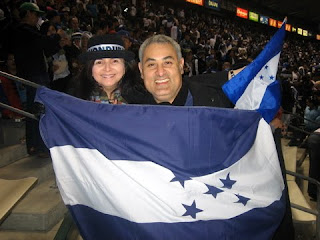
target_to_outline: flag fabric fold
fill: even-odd
[[[285,212],[284,185],[272,133],[268,124],[254,111],[201,107],[146,106],[132,105],[109,105],[85,101],[42,87],[37,92],[36,101],[44,104],[46,109],[40,120],[41,135],[50,151],[58,185],[63,201],[69,209],[84,239],[180,239],[249,239],[271,239]]]
[[[268,123],[273,119],[280,107],[281,99],[281,92],[279,83],[276,79],[276,77],[280,55],[285,35],[285,30],[286,18],[281,27],[270,40],[259,55],[247,66],[239,73],[224,84],[223,89],[224,92],[235,105],[235,108],[240,109],[257,110]]]

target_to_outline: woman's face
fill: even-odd
[[[92,75],[95,80],[104,90],[113,91],[117,87],[119,82],[125,73],[125,64],[124,59],[118,58],[105,58],[101,59],[98,59],[94,61],[92,69]]]

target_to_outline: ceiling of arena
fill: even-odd
[[[316,26],[318,29],[320,26],[320,0],[305,0],[301,1],[297,0],[249,0],[251,1],[245,0],[234,0],[234,2],[241,4],[248,7],[253,8],[257,11],[260,10],[260,11],[264,10],[264,11],[277,13],[282,16],[288,16],[288,23],[291,19],[294,22],[299,22],[305,24]]]

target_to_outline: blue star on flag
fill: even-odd
[[[239,199],[238,202],[235,203],[241,203],[245,206],[250,199],[251,198],[247,198],[243,196],[236,194],[236,195],[238,198]]]
[[[178,181],[182,186],[183,188],[184,186],[185,181],[190,180],[192,179],[190,177],[186,177],[180,176],[179,177],[175,176],[170,182],[174,182]]]
[[[235,180],[231,180],[230,178],[230,174],[229,172],[226,178],[227,179],[220,179],[223,184],[224,184],[223,188],[231,189],[234,183],[235,185],[236,181]]]
[[[270,78],[270,80],[274,81],[272,80],[274,80],[274,76],[271,75]]]
[[[208,187],[208,191],[205,193],[203,194],[209,194],[213,195],[214,198],[216,198],[218,193],[222,192],[224,191],[220,189],[213,186],[207,185],[206,186]]]
[[[196,205],[195,201],[194,200],[191,206],[190,206],[183,204],[182,204],[186,210],[186,212],[181,216],[190,216],[195,219],[196,218],[196,214],[203,211],[203,210],[197,208]]]

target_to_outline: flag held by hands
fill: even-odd
[[[119,240],[142,239],[164,240],[162,239],[209,240],[232,239],[263,240],[271,239],[282,219],[285,208],[285,200],[283,196],[284,185],[272,133],[268,124],[254,111],[200,107],[183,107],[123,105],[108,105],[85,101],[45,88],[39,88],[36,99],[45,105],[46,113],[41,117],[40,128],[43,139],[50,150],[58,186],[63,200],[69,209],[84,239],[115,239]]]

